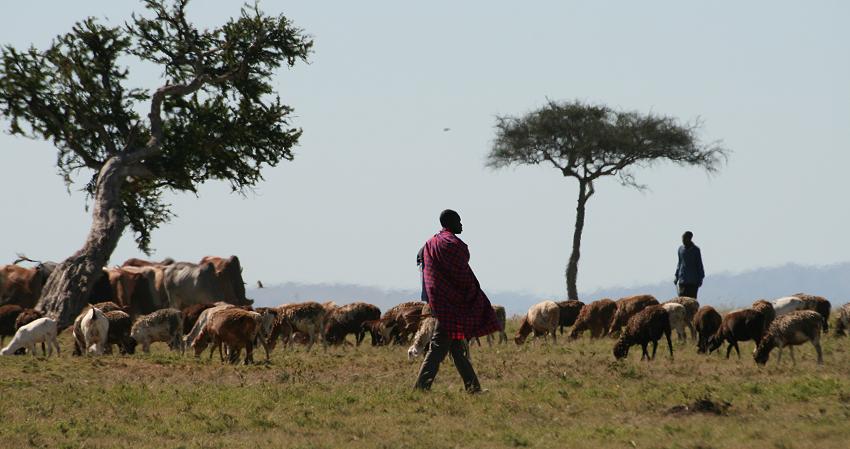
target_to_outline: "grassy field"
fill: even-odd
[[[125,447],[156,448],[488,448],[511,447],[562,448],[847,448],[850,444],[850,339],[825,338],[824,346],[825,366],[817,367],[812,346],[800,347],[795,368],[786,357],[778,368],[773,356],[767,367],[758,368],[751,359],[752,343],[742,343],[742,360],[698,356],[692,346],[675,345],[675,362],[660,350],[655,363],[639,362],[640,348],[633,348],[627,361],[615,362],[611,354],[612,340],[543,343],[473,348],[473,362],[488,394],[467,396],[451,362],[446,360],[431,393],[415,393],[411,389],[419,364],[406,361],[406,348],[360,348],[275,352],[271,363],[245,367],[180,357],[158,347],[150,356],[71,358],[69,335],[61,335],[62,357],[48,359],[25,356],[0,358],[0,448],[102,448]],[[704,398],[720,405],[721,414],[683,411],[681,407]]]

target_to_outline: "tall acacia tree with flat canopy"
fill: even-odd
[[[145,14],[133,16],[124,26],[111,27],[89,18],[77,23],[69,33],[57,36],[47,49],[3,47],[0,53],[0,113],[11,134],[50,141],[58,148],[57,166],[69,189],[78,175],[87,176],[84,189],[92,204],[92,225],[82,248],[58,266],[46,284],[38,307],[67,326],[84,305],[89,292],[128,225],[133,231],[139,248],[149,253],[151,232],[173,216],[163,197],[164,191],[196,191],[197,186],[209,180],[227,180],[235,192],[244,192],[262,179],[262,170],[294,157],[292,151],[302,132],[287,123],[292,109],[280,101],[271,84],[271,76],[280,66],[291,67],[309,56],[313,40],[283,16],[267,16],[256,5],[243,7],[239,16],[214,29],[199,29],[186,18],[187,0],[145,0]],[[131,57],[160,68],[162,84],[151,91],[131,86],[125,64]]]
[[[700,167],[710,173],[717,171],[729,152],[718,142],[702,144],[697,135],[700,123],[682,124],[675,118],[629,111],[617,111],[603,105],[586,104],[578,101],[570,102],[550,101],[542,108],[519,117],[505,116],[497,117],[495,142],[487,158],[487,166],[496,169],[510,166],[548,164],[557,169],[563,176],[575,178],[579,185],[571,254],[566,269],[567,294],[569,299],[578,299],[577,278],[581,239],[584,226],[587,202],[595,194],[594,183],[604,176],[615,176],[622,185],[639,189],[646,187],[636,182],[632,168],[651,166],[661,162],[671,162],[678,165]]]

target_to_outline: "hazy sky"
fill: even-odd
[[[226,183],[209,183],[198,196],[174,195],[175,220],[153,234],[154,257],[196,260],[207,254],[239,254],[247,281],[349,282],[389,287],[416,287],[418,278],[413,255],[438,228],[437,214],[446,207],[460,211],[475,270],[485,290],[518,290],[562,294],[574,220],[576,184],[548,166],[492,171],[483,164],[493,139],[495,115],[526,113],[549,99],[600,102],[619,108],[704,120],[704,140],[722,139],[734,153],[720,175],[709,177],[699,170],[662,166],[637,171],[638,178],[652,189],[644,194],[621,187],[613,180],[600,182],[588,208],[579,273],[579,290],[672,278],[679,235],[689,228],[702,248],[707,272],[735,271],[786,263],[825,264],[850,259],[847,167],[850,160],[850,2],[681,2],[535,2],[263,1],[260,6],[269,13],[284,13],[316,39],[312,63],[279,73],[274,82],[282,98],[296,108],[294,123],[305,130],[294,161],[266,171],[266,181],[246,197],[230,194]],[[91,220],[81,193],[67,194],[55,168],[56,150],[49,144],[0,134],[0,185],[5,193],[0,231],[0,261],[11,261],[17,251],[39,259],[62,260],[82,245]],[[142,8],[139,1],[13,1],[0,17],[0,44],[43,46],[84,16],[107,17],[116,24]],[[194,1],[190,16],[204,26],[213,26],[238,13],[241,2]],[[111,260],[112,264],[140,254],[127,233]],[[133,81],[144,87],[158,87],[157,71],[140,70]]]

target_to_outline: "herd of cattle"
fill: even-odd
[[[426,303],[410,300],[382,313],[378,307],[362,302],[339,306],[332,302],[310,302],[253,308],[246,296],[239,258],[233,257],[205,257],[198,263],[131,259],[118,267],[104,268],[89,297],[89,304],[78,316],[71,327],[74,355],[112,353],[115,345],[121,354],[133,354],[139,344],[145,353],[155,341],[166,343],[172,350],[184,353],[188,346],[197,357],[210,346],[210,358],[217,348],[222,361],[237,362],[245,349],[244,363],[253,363],[253,349],[261,345],[267,360],[279,341],[286,347],[294,343],[306,345],[308,351],[318,341],[324,346],[349,344],[345,339],[352,334],[358,347],[369,333],[373,346],[411,343],[407,354],[411,360],[425,353],[436,324]],[[523,318],[514,340],[520,346],[530,335],[556,338],[558,328],[573,327],[569,335],[572,340],[588,330],[590,338],[617,337],[613,351],[615,358],[625,358],[631,345],[642,346],[642,359],[654,359],[658,340],[666,336],[671,358],[673,354],[672,331],[686,341],[688,328],[700,353],[711,352],[728,342],[727,359],[734,348],[740,357],[738,342],[752,340],[758,345],[753,357],[759,363],[765,363],[772,349],[792,346],[807,342],[814,344],[821,364],[820,334],[829,330],[831,303],[822,297],[798,294],[773,301],[757,300],[750,308],[732,311],[723,316],[710,306],[701,307],[695,299],[680,296],[662,304],[650,295],[631,296],[615,301],[606,298],[585,304],[580,301],[545,301],[531,307]],[[27,269],[16,264],[0,266],[0,347],[7,336],[13,337],[11,343],[0,350],[0,355],[37,351],[38,342],[45,356],[59,351],[57,322],[34,309],[42,289],[55,264],[46,262]],[[850,324],[850,303],[838,310],[836,334],[843,334]],[[498,334],[498,344],[507,342],[504,307],[493,306],[503,329]],[[493,345],[493,336],[487,336],[488,343]]]

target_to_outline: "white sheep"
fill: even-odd
[[[684,305],[677,303],[670,302],[662,304],[662,307],[667,311],[671,329],[675,330],[680,342],[687,339],[685,331],[687,324],[687,312]]]
[[[409,360],[413,360],[424,353],[426,348],[431,340],[437,323],[436,319],[432,317],[428,317],[423,319],[413,339],[413,342],[408,350],[408,356]]]
[[[60,351],[57,339],[57,322],[51,318],[43,317],[21,327],[17,330],[10,344],[0,351],[0,355],[11,355],[21,348],[27,348],[31,354],[35,355],[36,347],[36,343],[47,343],[47,351],[45,355],[49,357],[52,353],[54,346],[58,357]]]
[[[802,310],[806,309],[805,302],[798,297],[790,296],[788,297],[783,297],[772,301],[775,312],[775,316],[778,317],[797,310]]]
[[[90,310],[86,311],[80,323],[80,327],[85,345],[83,353],[86,354],[92,353],[96,355],[102,355],[106,345],[108,334],[108,320],[103,312],[95,307],[91,307]]]

